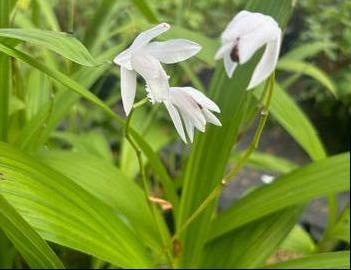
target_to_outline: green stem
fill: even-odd
[[[9,116],[9,104],[11,81],[11,58],[4,54],[0,54],[0,141],[7,141],[7,136]],[[10,23],[10,17],[11,5],[10,0],[0,0],[0,28],[8,28]]]
[[[168,248],[166,248],[168,244],[167,238],[168,238],[160,222],[159,218],[155,204],[152,203],[149,198],[150,192],[146,177],[145,168],[142,156],[142,152],[138,145],[133,140],[129,133],[129,129],[130,123],[133,113],[136,108],[140,107],[146,103],[148,99],[144,99],[134,104],[132,109],[127,118],[125,125],[125,137],[132,147],[135,152],[137,157],[140,170],[141,177],[145,198],[150,209],[153,218],[161,237],[164,247],[166,254],[168,260],[171,265],[173,260],[172,255]]]
[[[329,195],[328,196],[328,222],[325,230],[321,240],[320,241],[318,245],[318,251],[323,252],[332,251],[337,243],[338,241],[332,237],[332,231],[334,227],[338,220],[338,206],[337,195],[335,194],[331,194]]]
[[[227,185],[236,175],[245,163],[252,153],[257,147],[264,127],[269,113],[269,108],[272,97],[274,87],[274,83],[275,79],[274,73],[273,72],[267,81],[265,87],[262,97],[262,102],[265,98],[266,100],[261,111],[258,126],[254,135],[253,139],[247,149],[242,156],[235,165],[222,179],[194,212],[190,216],[180,228],[172,238],[172,242],[176,241],[180,236],[181,234],[202,212],[214,199],[218,197],[221,191],[223,186]]]

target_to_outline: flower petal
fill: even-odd
[[[222,34],[221,37],[222,42],[230,42],[235,40],[245,34],[255,30],[260,27],[261,24],[266,21],[269,16],[264,15],[260,13],[254,13],[246,11],[245,13],[238,13],[228,25]],[[237,18],[235,17],[240,16]]]
[[[185,128],[187,132],[188,137],[191,143],[193,143],[194,133],[194,126],[193,124],[186,114],[181,111],[181,113],[180,111],[183,120],[184,126],[185,124]]]
[[[214,102],[210,99],[204,94],[200,91],[192,87],[171,87],[177,90],[175,91],[180,91],[191,96],[194,100],[204,108],[217,112],[220,112],[220,109],[215,102]]]
[[[149,90],[149,94],[153,100],[157,102],[161,102],[169,97],[169,89],[168,76],[164,70],[162,66],[158,60],[152,56],[146,53],[140,53],[133,54],[131,58],[132,68],[143,77],[146,82],[147,86]]]
[[[184,131],[180,116],[177,110],[173,104],[171,104],[167,99],[164,103],[170,115],[174,125],[179,135],[184,142],[187,143],[186,137]]]
[[[179,62],[183,61],[193,56],[198,53],[201,49],[200,45],[194,42],[188,40],[182,39],[173,39],[168,41],[160,42],[153,42],[149,43],[146,47],[147,52],[156,58],[163,63],[170,64]]]
[[[122,67],[121,68],[121,92],[123,107],[126,114],[127,115],[129,114],[132,108],[134,102],[136,90],[136,73],[133,71],[131,71]]]
[[[279,38],[276,40],[268,43],[262,57],[256,67],[251,78],[249,85],[247,89],[251,89],[255,87],[267,78],[274,70],[278,60],[280,50],[281,40],[279,35]]]
[[[222,126],[221,122],[219,120],[213,113],[208,110],[204,108],[202,111],[205,117],[206,121],[213,124],[217,126]]]
[[[259,28],[240,37],[240,41],[238,43],[238,48],[239,60],[240,64],[244,64],[252,57],[255,52],[265,44],[272,41],[279,39],[281,34],[281,31],[279,27],[276,23],[272,23],[269,19],[259,27]]]
[[[115,57],[113,61],[116,64],[129,70],[132,70],[131,61],[131,53],[130,49],[126,49]]]
[[[224,55],[224,66],[227,74],[229,78],[231,78],[237,65],[237,63],[232,60],[230,56],[230,53],[228,53]]]
[[[220,48],[217,51],[215,55],[215,60],[219,60],[219,59],[223,58],[226,53],[230,54],[230,52],[235,45],[233,42],[230,42],[222,44]]]
[[[154,38],[170,29],[170,25],[166,23],[161,23],[156,26],[141,33],[136,37],[130,48],[133,50],[138,49],[146,45]]]
[[[170,90],[170,100],[181,112],[186,114],[196,128],[203,132],[205,131],[206,121],[206,120],[199,106],[195,100],[189,95],[185,94],[184,92],[180,91],[177,90],[177,87],[171,87]]]

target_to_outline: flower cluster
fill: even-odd
[[[198,53],[202,49],[198,43],[183,39],[173,39],[161,42],[151,41],[156,37],[170,29],[170,25],[165,22],[137,35],[131,46],[115,57],[114,63],[121,67],[121,94],[124,111],[128,115],[133,107],[136,90],[136,79],[138,74],[145,80],[147,96],[151,103],[163,103],[167,109],[178,133],[184,142],[193,141],[195,127],[201,132],[205,131],[206,123],[211,123],[221,127],[221,123],[212,112],[220,113],[220,108],[200,91],[192,87],[169,87],[169,77],[161,64],[171,64],[186,60]],[[281,31],[277,23],[270,16],[246,11],[242,11],[236,15],[223,32],[221,36],[222,45],[216,54],[215,59],[224,59],[224,64],[227,75],[231,78],[237,65],[246,63],[258,49],[266,44],[266,48],[261,59],[254,70],[248,89],[255,87],[269,76],[274,69],[279,55]]]

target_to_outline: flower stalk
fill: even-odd
[[[250,144],[244,153],[235,165],[222,179],[200,205],[190,216],[180,228],[173,236],[171,240],[173,242],[177,241],[181,234],[202,212],[212,201],[218,197],[223,187],[227,185],[237,174],[250,156],[255,150],[258,146],[260,139],[263,130],[268,117],[269,111],[269,107],[271,102],[274,86],[275,77],[274,71],[266,81],[264,92],[263,90],[261,101],[265,101],[261,110],[260,115],[259,123],[253,138]]]
[[[137,157],[142,183],[145,198],[149,207],[154,221],[160,234],[164,247],[166,247],[168,242],[167,239],[168,237],[163,229],[157,214],[157,210],[155,204],[151,202],[150,197],[151,194],[149,188],[146,177],[145,168],[142,156],[142,152],[138,145],[134,141],[130,135],[129,130],[130,123],[134,110],[144,105],[149,99],[145,98],[140,101],[134,104],[126,120],[125,124],[124,133],[125,137],[130,144],[134,151]],[[172,264],[172,255],[168,248],[164,248],[167,258],[170,264]]]

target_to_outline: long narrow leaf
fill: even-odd
[[[118,266],[127,268],[134,267],[151,267],[151,261],[142,242],[140,242],[137,235],[122,213],[116,212],[110,207],[86,191],[70,179],[45,165],[3,143],[0,143],[0,170],[5,181],[0,181],[0,192],[44,239],[90,254]]]
[[[287,261],[280,263],[272,265],[266,267],[266,269],[350,269],[350,251],[340,251],[336,252],[323,253],[310,256],[298,259]]]
[[[64,267],[62,263],[48,245],[33,229],[7,201],[4,197],[0,195],[0,226],[21,254],[27,263],[32,268],[37,268],[60,269]]]
[[[345,153],[321,160],[295,170],[290,173],[275,180],[272,184],[261,187],[250,193],[232,206],[232,207],[225,211],[214,221],[210,234],[211,239],[215,238],[238,227],[251,221],[286,207],[304,203],[312,199],[324,196],[329,194],[348,190],[350,187],[349,179],[350,173],[349,165],[350,159],[349,153]]]
[[[0,28],[0,37],[20,40],[32,43],[40,47],[43,47],[53,51],[69,59],[82,65],[91,66],[97,65],[96,61],[93,58],[86,48],[74,37],[66,33],[35,29],[5,28]]]

